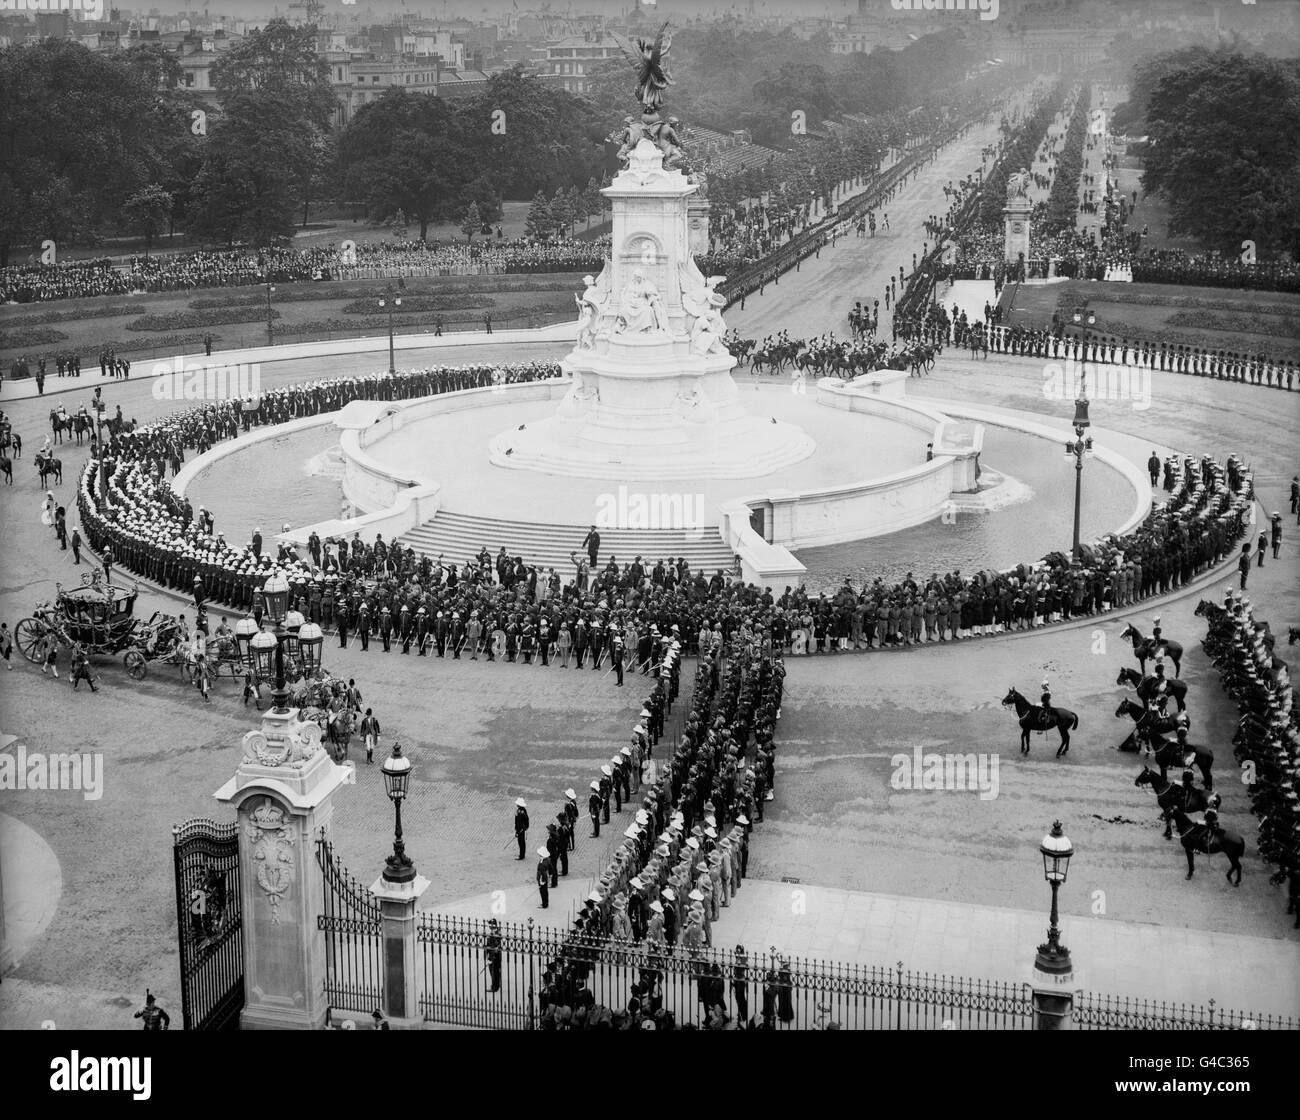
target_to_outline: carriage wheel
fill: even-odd
[[[47,629],[41,622],[34,618],[25,618],[18,623],[15,629],[15,637],[20,650],[31,663],[38,663],[42,660],[41,643]]]
[[[124,656],[124,665],[130,677],[137,681],[145,679],[147,671],[147,662],[143,654],[138,649],[130,649]]]

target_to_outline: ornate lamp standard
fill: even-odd
[[[282,573],[275,572],[265,580],[261,593],[265,606],[264,622],[269,622],[273,629],[261,629],[249,642],[257,675],[262,679],[274,678],[275,684],[272,694],[272,711],[278,714],[287,714],[288,691],[286,685],[284,662],[284,650],[291,637],[284,625],[288,611],[289,583]]]
[[[1033,968],[1034,982],[1034,1008],[1036,1028],[1041,1030],[1060,1029],[1067,1023],[1072,1005],[1073,965],[1068,948],[1060,942],[1058,891],[1066,880],[1070,860],[1074,853],[1071,843],[1064,834],[1061,822],[1056,819],[1049,834],[1043,838],[1039,849],[1043,859],[1044,875],[1051,888],[1052,900],[1047,941],[1039,946]]]
[[[413,882],[417,876],[415,866],[405,852],[401,824],[401,805],[407,796],[412,768],[412,762],[403,756],[400,744],[394,744],[392,754],[383,764],[381,768],[386,794],[395,806],[395,829],[393,854],[387,857],[382,877],[385,882],[393,884],[405,884]]]
[[[1090,425],[1089,404],[1086,393],[1086,360],[1088,340],[1088,328],[1096,323],[1095,313],[1089,310],[1079,309],[1074,312],[1073,321],[1082,328],[1081,372],[1079,394],[1075,402],[1075,414],[1073,422],[1076,439],[1065,444],[1065,460],[1075,462],[1076,476],[1072,554],[1076,562],[1080,557],[1081,484],[1084,458],[1092,458],[1093,440],[1085,434]]]
[[[378,300],[381,309],[387,309],[388,319],[389,375],[395,374],[394,347],[394,311],[401,306],[401,295],[396,295],[394,285],[390,282],[386,287],[383,295]]]

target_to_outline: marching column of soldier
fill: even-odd
[[[561,1029],[600,1023],[627,1030],[649,1023],[663,1030],[676,1024],[664,1005],[663,985],[669,960],[688,960],[704,1025],[720,1029],[732,1018],[748,1024],[750,990],[762,992],[761,1026],[794,1019],[789,972],[783,965],[766,972],[750,964],[744,948],[737,945],[725,969],[703,952],[714,945],[713,926],[748,872],[749,836],[774,794],[774,727],[779,717],[785,671],[780,655],[736,635],[728,647],[710,637],[701,650],[689,712],[673,754],[657,767],[651,759],[678,690],[682,642],[671,638],[629,742],[588,785],[587,808],[594,838],[600,827],[625,808],[633,816],[612,859],[585,900],[560,951],[544,972],[539,1004],[544,1029]],[[542,907],[549,906],[549,892],[565,873],[565,849],[573,846],[579,811],[577,791],[569,787],[537,857],[536,878]],[[593,966],[603,958],[641,964],[629,993],[601,993],[610,1006],[600,1006],[591,987]],[[497,937],[486,946],[494,991],[499,991],[501,944]],[[523,806],[516,804],[516,831],[520,825]]]

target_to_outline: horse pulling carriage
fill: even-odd
[[[38,603],[32,616],[21,620],[16,626],[15,637],[20,650],[30,662],[39,663],[43,660],[45,647],[51,634],[63,646],[80,643],[88,655],[115,655],[122,652],[125,669],[136,680],[143,679],[150,650],[156,648],[156,627],[135,618],[133,614],[139,588],[129,589],[104,582],[97,571],[83,576],[82,586],[65,590],[61,584],[56,584],[56,600]]]

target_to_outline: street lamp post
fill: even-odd
[[[383,764],[381,768],[386,794],[393,803],[395,810],[395,828],[393,852],[387,859],[382,877],[385,882],[392,884],[404,884],[413,882],[416,877],[416,870],[412,860],[406,855],[402,836],[401,815],[401,805],[408,793],[412,762],[403,756],[400,744],[394,744],[392,755]]]
[[[1085,458],[1092,458],[1093,441],[1086,431],[1090,427],[1089,408],[1086,386],[1086,360],[1088,341],[1088,328],[1096,323],[1095,313],[1090,310],[1080,309],[1074,312],[1073,321],[1082,328],[1081,372],[1079,394],[1075,401],[1075,413],[1073,424],[1076,439],[1066,443],[1066,460],[1074,462],[1076,471],[1072,555],[1077,562],[1080,558],[1081,490],[1083,463]]]
[[[290,659],[300,665],[304,676],[314,677],[320,673],[324,634],[317,624],[305,622],[300,612],[288,611],[289,583],[283,574],[275,571],[265,582],[261,592],[265,606],[264,620],[274,628],[251,631],[257,625],[250,617],[236,625],[236,639],[261,679],[273,678],[275,683],[272,693],[272,712],[286,714],[288,695],[285,667],[286,649]]]
[[[1039,946],[1033,968],[1034,982],[1034,1010],[1037,1029],[1062,1029],[1068,1020],[1072,1004],[1073,965],[1068,948],[1060,942],[1058,890],[1066,881],[1069,863],[1074,853],[1071,843],[1064,834],[1061,822],[1056,819],[1049,834],[1044,837],[1040,845],[1045,877],[1052,889],[1052,900],[1047,941]]]
[[[389,375],[395,374],[394,346],[394,310],[401,307],[401,297],[395,293],[394,286],[389,282],[384,293],[379,299],[379,305],[381,309],[387,309],[388,318]]]
[[[107,507],[107,465],[106,448],[103,435],[103,413],[107,404],[101,399],[96,399],[94,403],[96,414],[95,420],[97,445],[96,450],[99,461],[99,490],[101,506]]]

